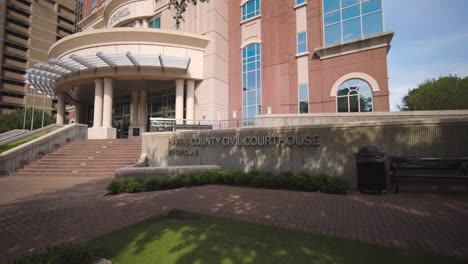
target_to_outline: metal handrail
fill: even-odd
[[[150,118],[151,132],[161,132],[181,130],[207,130],[224,129],[256,126],[258,124],[254,118],[250,119],[241,119],[219,120],[205,120],[207,119],[199,120],[177,119],[173,118]]]

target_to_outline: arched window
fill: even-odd
[[[260,0],[250,0],[242,6],[242,20],[246,20],[253,17],[260,15]]]
[[[254,43],[247,46],[242,50],[243,66],[242,70],[243,74],[243,88],[242,92],[243,98],[243,119],[249,119],[254,118],[256,115],[261,114],[261,45],[257,43]]]
[[[373,112],[373,104],[372,89],[368,82],[361,79],[351,79],[346,81],[340,85],[337,94],[337,112]]]

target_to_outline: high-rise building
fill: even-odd
[[[25,83],[24,76],[28,68],[32,68],[39,63],[47,62],[49,48],[57,41],[73,33],[75,16],[74,14],[75,4],[73,0],[0,0],[0,110],[0,114],[5,114],[17,108],[30,107],[35,106],[41,108],[44,106],[44,96],[40,93],[34,94]],[[45,101],[45,109],[50,113],[55,112],[54,100],[48,96]]]
[[[262,114],[299,114],[304,113],[389,111],[389,96],[387,76],[387,55],[394,32],[385,30],[382,0],[212,0],[189,7],[179,28],[175,27],[174,10],[169,8],[169,0],[76,0],[76,29],[80,31],[55,43],[49,51],[49,63],[26,77],[34,88],[59,96],[58,123],[62,122],[65,102],[76,104],[76,122],[89,124],[89,138],[131,137],[149,129],[149,117],[169,118],[188,123],[203,120],[243,119],[242,124],[251,124],[248,120]]]

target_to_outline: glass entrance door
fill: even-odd
[[[148,120],[147,124],[150,126],[149,118],[153,117],[156,118],[175,118],[175,86],[174,88],[164,89],[150,95],[148,103]],[[147,129],[149,130],[149,126]]]
[[[113,112],[113,127],[115,127],[117,131],[117,138],[128,138],[128,131],[130,124],[130,105],[131,107],[130,99],[126,98],[122,99],[118,99],[114,101]]]

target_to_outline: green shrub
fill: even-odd
[[[107,191],[112,194],[116,194],[120,193],[125,192],[126,188],[127,184],[128,186],[129,181],[127,180],[114,179],[107,188]]]
[[[251,176],[251,182],[250,186],[258,188],[262,188],[267,186],[271,176],[271,174],[264,173],[260,172],[253,172]]]
[[[145,190],[150,191],[162,190],[161,181],[162,180],[158,177],[154,177],[146,180],[145,181],[143,185],[144,185]]]
[[[239,172],[235,172],[235,185],[242,186],[250,186],[253,180],[254,174],[253,172],[249,173]]]
[[[210,172],[186,174],[180,174],[174,177],[164,177],[166,178],[157,177],[145,180],[139,179],[131,181],[114,179],[106,189],[112,194],[125,192],[130,193],[144,191],[165,190],[209,184],[222,184],[238,186],[250,186],[258,188],[281,189],[311,192],[321,192],[335,194],[347,194],[350,187],[349,183],[342,178],[323,173],[317,174],[311,174],[303,172],[296,174],[286,172],[276,175],[269,173],[255,171],[247,173],[226,171],[220,172]]]
[[[11,263],[15,264],[63,264],[74,263],[91,264],[96,263],[99,259],[99,255],[101,250],[80,244],[63,244],[65,245],[56,246],[51,248],[47,248],[44,252],[35,252],[25,257],[16,260]]]
[[[236,184],[236,180],[237,174],[236,172],[228,171],[220,171],[222,172],[218,172],[218,173],[223,180],[222,183],[229,185],[234,185]]]

